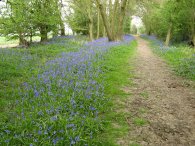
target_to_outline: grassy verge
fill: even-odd
[[[106,94],[107,97],[111,97],[110,106],[108,107],[109,111],[108,113],[104,115],[106,127],[103,134],[102,133],[99,141],[102,141],[101,145],[112,146],[117,145],[117,140],[127,134],[129,127],[126,121],[126,117],[127,115],[119,109],[123,109],[125,105],[122,105],[116,102],[119,100],[120,101],[124,101],[129,94],[126,93],[121,89],[125,86],[131,86],[131,80],[130,78],[134,76],[130,72],[132,68],[132,67],[129,62],[134,56],[135,54],[135,49],[137,45],[136,41],[132,41],[130,45],[114,47],[108,54],[103,62],[104,66],[103,66],[105,73],[105,77],[107,85],[105,88]]]
[[[172,46],[168,47],[163,46],[163,43],[158,40],[155,38],[154,37],[152,38],[145,36],[141,38],[143,38],[149,41],[154,52],[160,56],[167,61],[167,62],[173,69],[176,73],[176,74],[191,80],[195,80],[195,49],[187,46],[181,45]]]

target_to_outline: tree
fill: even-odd
[[[189,36],[193,43],[193,44],[195,48],[195,0],[190,1],[182,0],[181,3],[180,8],[182,8],[181,11],[182,15],[180,15],[180,17],[184,17],[185,19],[185,21],[183,21],[187,26],[190,33]]]
[[[123,0],[120,2],[119,0],[115,0],[114,4],[113,5],[111,0],[109,4],[110,9],[109,14],[106,14],[105,8],[106,6],[106,4],[101,3],[100,0],[96,0],[97,5],[101,14],[102,18],[107,34],[109,41],[121,40],[122,39],[123,31],[123,26],[126,10],[127,0]],[[110,19],[109,17],[110,15]]]
[[[25,37],[29,36],[30,35],[30,31],[31,25],[29,19],[29,10],[30,8],[28,4],[25,0],[10,0],[8,1],[7,2],[7,6],[5,11],[2,15],[1,20],[0,31],[3,35],[8,37],[11,39],[19,39],[19,44],[21,45],[25,45],[26,43]]]
[[[58,32],[59,25],[61,21],[60,9],[59,8],[58,0],[8,0],[7,3],[7,7],[1,18],[0,32],[5,36],[10,38],[13,39],[19,39],[21,45],[25,45],[27,44],[27,40],[30,36],[30,42],[32,42],[32,37],[35,35],[40,35],[41,37],[41,41],[46,41],[47,39],[47,34],[49,31]],[[39,33],[36,32],[41,32]]]
[[[67,15],[68,22],[72,29],[78,33],[87,34],[89,35],[89,39],[91,42],[94,38],[94,24],[95,12],[95,8],[93,4],[93,0],[73,0],[69,1],[69,6],[71,9],[69,15],[68,17]]]
[[[144,8],[143,21],[146,27],[146,30],[149,35],[153,33],[164,40],[165,40],[165,45],[169,46],[170,40],[179,42],[184,41],[191,41],[195,46],[195,1],[185,0],[160,0],[158,1],[147,1],[142,1],[141,3],[143,4]]]
[[[179,2],[178,4],[177,0],[168,0],[165,4],[163,10],[164,18],[167,28],[167,33],[166,38],[165,45],[168,46],[173,32],[174,26],[175,26],[177,22],[178,6]]]
[[[48,38],[47,33],[51,31],[56,32],[58,29],[59,24],[61,24],[61,16],[59,7],[58,2],[58,0],[33,0],[31,1],[33,10],[32,9],[32,14],[33,22],[32,22],[39,31],[40,32],[41,42],[47,41]]]
[[[100,11],[98,9],[97,12],[98,10],[97,15],[97,34],[96,39],[98,39],[100,35]]]
[[[63,10],[64,12],[63,5],[63,0],[60,0],[59,4],[59,8],[61,16],[60,22],[61,20],[60,26],[61,36],[65,36],[65,29],[63,15]]]

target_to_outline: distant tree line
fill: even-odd
[[[20,44],[31,43],[34,36],[40,36],[42,42],[47,41],[48,37],[48,32],[52,32],[52,36],[65,35],[64,26],[64,21],[70,26],[74,33],[89,35],[89,41],[103,36],[107,36],[109,41],[117,41],[123,39],[123,33],[131,33],[131,16],[136,15],[140,16],[143,20],[146,32],[149,35],[154,34],[165,40],[165,45],[169,45],[170,41],[174,41],[178,42],[183,41],[188,41],[195,45],[195,0],[6,0],[6,12],[5,10],[1,13],[0,20],[0,34],[1,34],[12,39],[19,39]],[[62,15],[62,11],[64,14],[65,20]]]
[[[186,41],[190,43],[191,45],[195,46],[195,0],[157,0],[149,1],[141,0],[141,4],[143,7],[143,20],[146,27],[146,31],[148,35],[154,34],[163,39],[164,39],[166,45],[168,46],[170,43],[170,41],[175,42],[179,42]]]
[[[124,33],[130,33],[130,25],[131,17],[135,0],[114,0],[116,1],[108,0],[45,0],[6,0],[6,11],[3,11],[0,20],[0,34],[7,37],[11,39],[19,39],[20,44],[31,43],[34,36],[41,36],[41,42],[47,41],[48,37],[48,32],[52,32],[53,36],[59,35],[59,30],[61,35],[65,35],[64,28],[64,21],[62,15],[62,11],[65,11],[66,23],[70,26],[74,33],[80,33],[86,35],[88,35],[90,40],[104,36],[108,36],[109,41],[121,40]],[[62,9],[62,7],[66,7],[66,10]]]

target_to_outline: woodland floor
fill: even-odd
[[[195,90],[194,83],[176,76],[169,66],[161,59],[153,53],[149,47],[148,42],[138,37],[136,37],[138,44],[137,55],[135,61],[136,66],[134,71],[136,75],[134,79],[133,78],[134,86],[132,87],[125,87],[124,91],[132,94],[125,102],[121,103],[126,105],[122,111],[126,112],[131,113],[131,116],[126,118],[130,129],[128,135],[118,140],[118,144],[124,146],[135,145],[148,146],[195,146]]]

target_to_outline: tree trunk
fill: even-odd
[[[40,29],[41,38],[41,42],[43,42],[47,41],[48,37],[47,36],[47,27],[45,26],[41,26]]]
[[[60,26],[60,30],[61,36],[65,36],[65,27],[63,21]]]
[[[195,32],[193,35],[193,40],[192,38],[194,49],[195,47]]]
[[[93,39],[93,24],[92,20],[90,20],[89,25],[89,38],[91,42]]]
[[[93,39],[93,17],[91,13],[92,13],[91,7],[91,3],[88,9],[88,13],[89,25],[89,31],[88,29],[89,35],[89,40],[92,41]]]
[[[28,47],[30,45],[28,41],[26,39],[25,41],[24,34],[23,33],[19,33],[19,45],[23,46],[24,47]]]
[[[123,27],[124,19],[126,11],[126,8],[127,0],[123,0],[121,5],[121,9],[119,17],[119,19],[118,23],[119,21],[118,25],[118,29],[117,38],[120,40],[124,39],[123,38],[122,34],[123,36]]]
[[[19,33],[19,45],[25,45],[24,37],[22,33]]]
[[[98,9],[97,23],[97,34],[96,38],[98,39],[100,34],[100,13]]]
[[[62,15],[63,9],[63,0],[60,0],[60,5],[61,19],[60,30],[61,36],[65,36],[65,28]]]
[[[165,43],[166,46],[169,46],[170,38],[171,40],[172,27],[172,23],[171,23],[168,29],[168,30]]]
[[[150,28],[147,32],[147,36],[148,34],[150,37],[151,33],[151,31]]]
[[[106,31],[104,25],[103,28],[103,37],[106,37]]]
[[[118,10],[119,0],[115,0],[113,13],[112,16],[111,27],[111,31],[112,35],[115,40],[117,39],[117,35],[116,37],[117,33],[117,27],[118,29],[117,21],[117,17],[119,14],[118,15]]]
[[[131,33],[131,18],[129,18],[129,33]]]
[[[33,35],[32,29],[30,32],[30,44],[31,44],[33,40],[32,41]]]
[[[96,0],[97,4],[97,6],[98,6],[102,17],[103,23],[105,27],[106,33],[107,31],[108,40],[110,41],[114,41],[114,39],[109,28],[108,20],[106,19],[106,15],[104,11],[103,7],[99,0]]]
[[[112,0],[109,0],[109,24],[111,25],[112,19],[113,7],[112,9],[113,4],[112,6]],[[110,27],[111,27],[112,26],[110,26]]]
[[[192,27],[191,25],[192,29],[192,40],[194,48],[195,48],[195,10],[193,8],[193,11],[192,18],[193,16],[192,21]]]
[[[93,39],[93,19],[90,13],[89,16],[89,38],[91,42]]]

